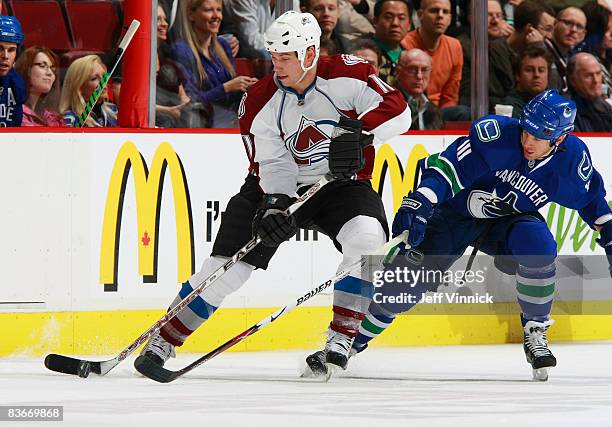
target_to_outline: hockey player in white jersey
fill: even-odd
[[[411,119],[410,111],[401,94],[378,78],[371,66],[364,60],[348,55],[319,58],[320,27],[312,14],[290,11],[279,17],[265,33],[266,46],[272,57],[274,74],[259,81],[245,94],[239,108],[241,134],[250,163],[249,173],[240,191],[229,201],[210,257],[204,261],[202,268],[183,285],[172,305],[176,305],[207,277],[221,266],[256,234],[263,242],[215,282],[167,324],[148,342],[140,355],[162,365],[187,338],[215,312],[226,296],[240,288],[256,268],[265,269],[280,244],[293,236],[299,227],[316,229],[329,236],[343,257],[338,270],[343,270],[387,241],[388,229],[381,200],[370,184],[374,153],[371,140],[383,141],[409,130]],[[352,268],[348,276],[335,284],[333,314],[325,350],[315,355],[316,368],[325,369],[327,363],[345,368],[351,346],[369,304],[368,284],[361,280],[361,268]],[[329,172],[336,179],[324,187],[294,215],[288,217],[282,213],[303,192]]]

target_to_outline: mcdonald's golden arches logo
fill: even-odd
[[[393,202],[393,214],[397,211],[401,205],[402,199],[409,191],[413,189],[417,175],[417,169],[418,161],[428,156],[428,152],[422,144],[415,144],[411,150],[406,163],[405,169],[403,169],[400,160],[389,144],[384,144],[377,149],[371,181],[374,189],[382,196],[384,189],[384,185],[385,177],[389,174],[392,188]]]
[[[118,279],[119,245],[125,190],[131,171],[133,176],[136,201],[138,238],[138,273],[143,277],[143,281],[148,283],[157,282],[158,252],[159,241],[158,236],[162,193],[165,174],[168,169],[172,185],[177,237],[178,282],[185,282],[194,273],[194,245],[192,213],[187,181],[181,160],[169,143],[165,142],[159,145],[154,154],[149,170],[143,157],[133,142],[128,141],[119,149],[111,174],[106,201],[102,231],[100,262],[100,283],[105,285],[105,291],[117,291]]]

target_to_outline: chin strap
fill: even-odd
[[[305,70],[304,70],[301,76],[295,84],[297,84],[301,82],[303,80],[307,73],[310,68],[309,68]]]

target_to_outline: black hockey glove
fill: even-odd
[[[612,278],[612,219],[604,224],[600,231],[600,237],[596,240],[604,249],[606,253],[609,264],[609,271]]]
[[[260,203],[253,221],[252,228],[254,236],[259,236],[265,246],[276,247],[293,236],[297,231],[297,225],[294,216],[287,216],[284,212],[296,199],[284,194],[265,194]]]
[[[362,134],[362,122],[359,120],[352,119],[341,116],[338,124],[334,129],[330,144],[329,155],[329,166],[332,176],[336,179],[348,179],[364,167],[365,163],[365,159],[363,153],[363,148],[373,142],[373,135],[367,134]]]
[[[404,197],[401,205],[395,216],[392,227],[392,235],[396,236],[407,230],[409,231],[407,243],[412,247],[418,246],[424,239],[427,225],[427,221],[433,214],[433,204],[421,193],[417,191],[410,193]]]

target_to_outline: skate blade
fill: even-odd
[[[328,382],[331,376],[331,372],[328,368],[326,373],[320,372],[314,372],[307,363],[303,363],[303,365],[301,366],[299,378],[311,382]]]
[[[323,373],[317,374],[313,372],[310,368],[307,367],[300,373],[299,378],[310,382],[322,382],[320,383],[328,382],[330,379],[332,374],[328,369],[327,373]]]
[[[550,367],[542,367],[544,368],[533,369],[533,379],[536,381],[541,381],[543,382],[548,380],[549,372]]]

